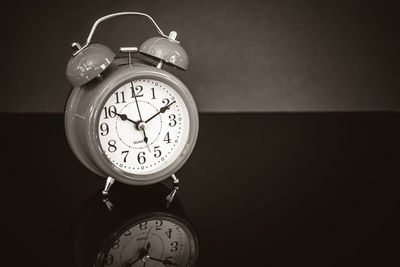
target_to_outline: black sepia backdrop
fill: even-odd
[[[76,41],[84,43],[95,19],[108,14],[123,11],[140,11],[150,14],[166,33],[174,29],[191,58],[188,72],[169,69],[189,87],[200,110],[199,138],[189,159],[177,173],[180,183],[177,195],[200,240],[198,267],[225,266],[399,266],[396,217],[398,213],[399,189],[400,112],[400,108],[399,76],[399,9],[395,1],[239,0],[194,1],[106,0],[68,0],[50,1],[38,0],[33,1],[3,1],[0,19],[2,63],[2,93],[0,98],[2,190],[3,203],[0,223],[3,247],[0,266],[78,267],[73,232],[81,208],[96,192],[100,194],[106,180],[85,168],[71,151],[65,136],[63,108],[71,87],[65,76],[65,67],[72,52],[70,44]],[[156,33],[145,19],[133,17],[123,17],[101,24],[93,41],[104,43],[116,51],[122,46],[137,46]],[[128,207],[146,207],[146,200],[126,201]],[[98,220],[99,225],[108,220]]]
[[[150,14],[165,32],[178,31],[178,38],[190,56],[190,67],[187,73],[174,71],[189,87],[197,102],[200,112],[294,111],[341,111],[396,110],[400,108],[398,64],[399,60],[399,22],[396,1],[293,1],[238,0],[206,1],[140,1],[132,0],[120,1],[100,0],[80,1],[72,0],[50,1],[9,1],[2,9],[1,25],[2,41],[2,57],[6,59],[2,66],[3,93],[0,99],[0,112],[62,112],[70,87],[65,77],[65,66],[71,54],[70,44],[75,41],[84,42],[95,19],[110,13],[124,11],[140,11]],[[124,17],[102,24],[96,33],[93,41],[104,43],[116,51],[121,46],[139,46],[145,39],[157,35],[149,23],[142,18]]]

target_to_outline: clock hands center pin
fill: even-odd
[[[144,248],[140,248],[138,252],[136,253],[135,257],[130,260],[129,260],[124,264],[121,265],[124,267],[131,267],[137,262],[140,260],[144,261],[145,262],[150,259],[150,256],[148,254],[148,248],[147,250]]]
[[[143,247],[139,249],[134,258],[130,260],[123,265],[125,267],[131,267],[137,262],[140,260],[141,260],[145,263],[144,264],[151,259],[150,254],[149,256],[149,251],[151,247],[150,240],[151,233],[153,229],[154,225],[153,227],[151,227],[147,234],[145,242]]]

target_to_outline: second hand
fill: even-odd
[[[140,122],[143,122],[139,106],[137,99],[136,92],[135,94],[135,90],[132,80],[131,82],[131,87],[137,108],[140,120]],[[144,126],[140,127],[141,125],[139,122],[138,128],[143,131],[144,137],[144,139],[143,139],[147,146],[150,152],[150,149],[148,145],[148,139],[145,130],[145,126],[146,125],[142,124]]]
[[[140,109],[138,103],[137,98],[134,87],[132,80],[131,82],[131,88],[133,93],[134,99],[135,97],[135,101],[137,108],[140,120],[141,121],[143,121],[141,115]]]

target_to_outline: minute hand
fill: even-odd
[[[174,101],[169,104],[163,107],[161,107],[159,111],[155,114],[145,121],[145,123],[147,123],[161,113],[167,112],[165,111],[168,110],[170,106],[176,102],[177,101]]]

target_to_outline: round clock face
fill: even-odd
[[[193,237],[189,237],[190,233],[182,228],[178,222],[170,218],[164,219],[153,219],[147,220],[130,227],[113,241],[111,247],[104,256],[103,262],[102,266],[133,266],[144,266],[148,267],[165,266],[190,266],[195,254],[195,247]]]
[[[126,83],[111,94],[102,108],[98,126],[98,134],[102,149],[110,162],[119,169],[128,173],[142,175],[155,173],[167,167],[176,160],[184,149],[189,133],[189,117],[188,110],[181,96],[170,86],[165,83],[152,79],[139,79]]]

